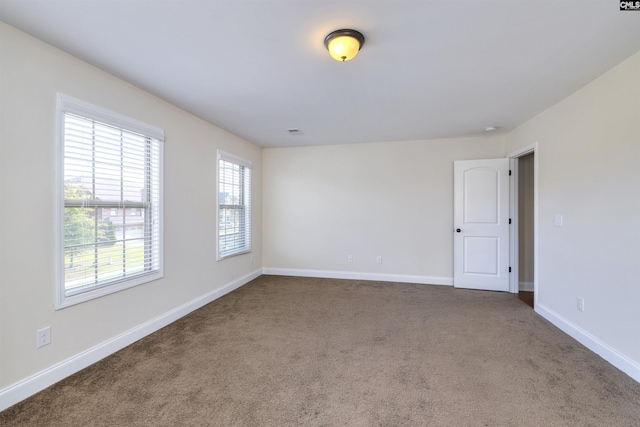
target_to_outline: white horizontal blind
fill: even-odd
[[[218,158],[218,198],[219,202],[218,213],[218,260],[229,256],[247,252],[251,250],[251,163],[247,161],[219,151]]]
[[[160,172],[161,140],[155,137],[96,120],[93,113],[91,118],[64,110],[63,146],[64,230],[64,296],[68,297],[119,283],[134,278],[158,272],[161,260],[160,251]]]

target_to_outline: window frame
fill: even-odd
[[[251,200],[252,182],[253,178],[251,161],[221,150],[217,150],[216,167],[216,214],[215,218],[216,222],[216,259],[219,261],[239,255],[250,253],[252,250],[252,231],[251,233],[252,223]],[[245,235],[245,244],[243,248],[230,253],[221,253],[220,246],[221,242],[220,235],[220,212],[221,208],[220,197],[220,161],[225,161],[249,169],[248,194],[245,193],[246,188],[243,188],[243,195],[245,200],[242,205],[244,210],[245,218],[245,225],[244,231]],[[250,226],[246,226],[246,221]],[[246,201],[248,195],[248,202]]]
[[[56,310],[104,296],[159,279],[164,277],[164,175],[164,131],[159,128],[63,94],[58,92],[56,110],[57,115],[56,178],[56,262],[57,276],[56,280],[55,305]],[[157,265],[150,272],[95,285],[87,290],[67,295],[65,280],[65,209],[66,205],[65,201],[64,168],[65,146],[65,114],[71,114],[102,123],[131,132],[140,134],[158,141],[158,204],[157,209],[159,222],[157,237]],[[95,206],[99,208],[112,209],[113,201]]]

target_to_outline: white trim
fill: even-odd
[[[295,276],[339,279],[362,280],[424,284],[453,286],[453,277],[426,276],[393,274],[372,273],[364,272],[337,271],[321,270],[293,269],[280,268],[263,268],[263,274],[270,275]]]
[[[217,151],[217,159],[222,160],[240,165],[245,167],[252,168],[252,162],[249,160],[235,155],[219,149]]]
[[[517,250],[519,242],[519,223],[518,219],[519,215],[518,202],[519,193],[518,182],[519,182],[518,178],[519,164],[516,158],[509,158],[510,168],[512,172],[510,179],[510,210],[509,214],[511,221],[509,232],[510,236],[509,242],[510,246],[510,266],[512,269],[510,277],[509,290],[512,293],[518,293],[519,273],[519,263],[518,250]]]
[[[54,309],[58,310],[163,278],[164,274],[164,130],[123,115],[57,92],[56,105],[56,133],[57,137],[56,146],[56,196],[54,217],[56,221],[56,277],[54,297]],[[68,296],[66,292],[64,262],[65,258],[64,191],[65,116],[66,112],[102,123],[145,135],[158,141],[158,217],[160,222],[158,233],[158,268],[151,272],[132,277],[126,277],[102,287],[94,288],[84,292]]]
[[[55,150],[56,154],[55,185],[55,210],[54,214],[55,224],[55,239],[56,244],[55,257],[55,269],[56,275],[54,285],[54,307],[56,310],[61,307],[65,299],[65,279],[64,264],[65,260],[64,243],[65,230],[64,217],[64,177],[64,115],[62,105],[64,99],[66,103],[68,97],[59,93],[58,92],[56,102],[56,145]]]
[[[533,292],[534,290],[534,282],[526,281],[525,282],[521,281],[519,283],[519,290],[524,291]]]
[[[152,319],[127,331],[35,374],[12,385],[0,390],[0,412],[26,398],[85,368],[168,325],[186,315],[257,278],[262,274],[262,270],[258,269],[223,286],[186,303]]]
[[[534,273],[534,308],[538,301],[539,290],[538,288],[539,284],[538,279],[539,275],[539,271],[538,267],[539,263],[539,218],[539,161],[540,157],[539,152],[538,143],[535,141],[533,150],[534,154]]]
[[[538,142],[534,142],[534,143],[513,151],[506,156],[510,158],[515,158],[524,156],[528,154],[533,153],[538,149]]]
[[[164,130],[158,127],[151,125],[145,123],[118,113],[57,92],[57,106],[59,112],[67,112],[73,114],[82,116],[106,124],[122,128],[160,140],[164,142]]]
[[[640,383],[640,365],[619,352],[586,331],[544,306],[536,304],[535,311],[554,325],[567,334],[629,376],[636,381]]]

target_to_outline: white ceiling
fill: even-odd
[[[132,83],[208,121],[261,146],[273,147],[427,139],[480,135],[486,126],[497,126],[502,133],[516,127],[640,50],[640,12],[620,12],[617,0],[523,0],[427,1],[229,0],[0,0],[0,19]],[[358,57],[342,64],[330,58],[322,43],[326,34],[341,27],[360,30],[367,39]],[[300,128],[304,135],[288,135],[287,128]]]

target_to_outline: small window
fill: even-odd
[[[61,213],[59,222],[60,226],[59,274],[56,307],[61,308],[144,283],[162,277],[162,178],[162,165],[163,131],[156,128],[60,94],[58,100],[61,157],[59,179]],[[141,212],[141,219],[128,219],[124,212],[134,209]]]
[[[251,162],[229,154],[219,151],[218,156],[218,260],[231,256],[251,251]]]

